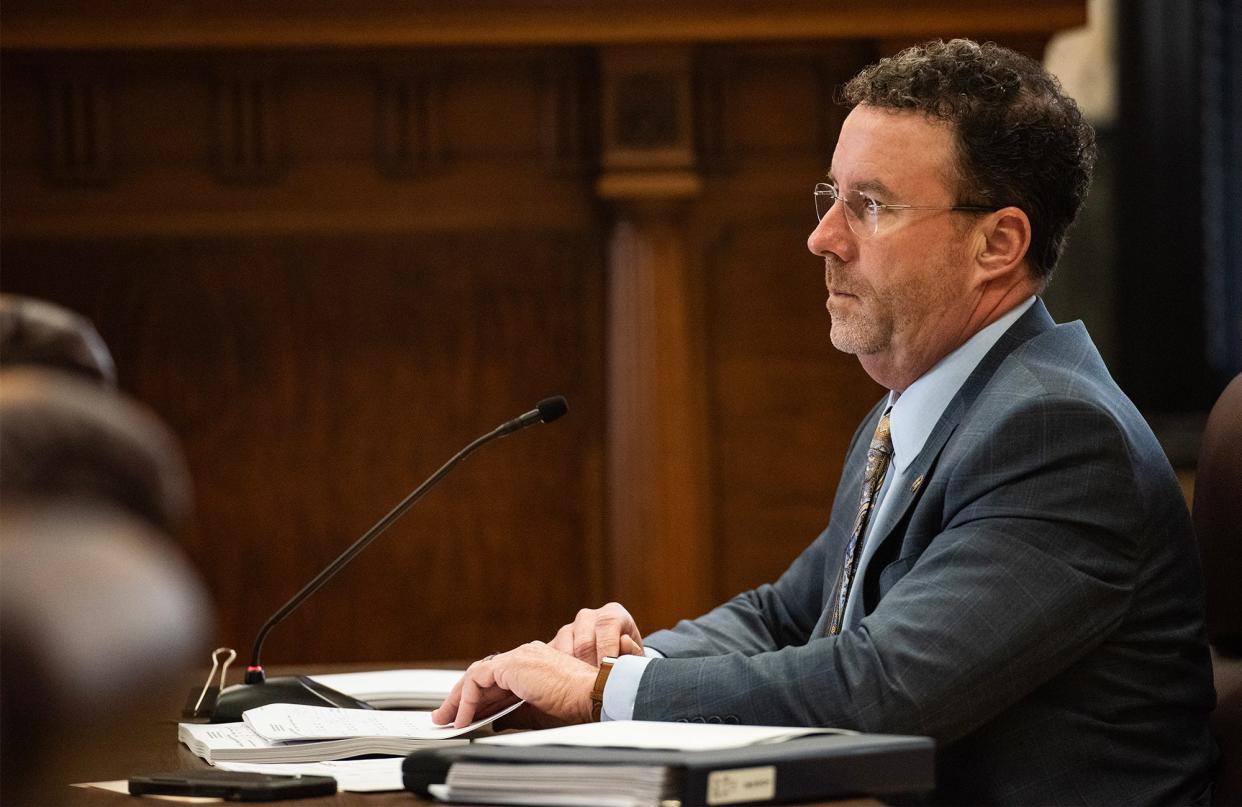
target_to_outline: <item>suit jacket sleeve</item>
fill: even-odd
[[[732,653],[751,655],[771,651],[793,644],[804,644],[822,611],[824,555],[827,543],[826,532],[806,549],[774,584],[765,584],[736,596],[712,611],[694,620],[683,620],[670,630],[651,633],[643,643],[668,657],[712,656]]]
[[[948,741],[969,732],[1036,688],[1090,650],[1123,618],[1148,529],[1136,469],[1122,426],[1099,405],[1047,393],[1008,401],[976,430],[963,423],[941,459],[940,469],[926,485],[915,513],[925,526],[911,525],[894,566],[908,568],[856,630],[794,646],[779,646],[790,634],[782,620],[799,630],[817,617],[824,576],[822,539],[809,549],[771,591],[759,589],[724,607],[718,621],[742,620],[754,634],[732,645],[714,618],[678,632],[694,640],[672,649],[713,648],[727,655],[652,660],[642,678],[635,706],[635,719],[735,721],[745,723],[832,726],[868,731],[927,734]],[[804,584],[808,587],[799,597],[791,589]]]

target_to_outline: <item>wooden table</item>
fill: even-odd
[[[95,730],[96,739],[86,749],[58,762],[48,776],[49,781],[35,792],[33,804],[72,805],[137,804],[131,797],[94,788],[74,788],[71,783],[124,780],[133,774],[210,768],[177,739],[177,726],[184,696],[193,688],[203,684],[200,676],[197,681],[191,680],[162,698],[166,706],[157,708],[154,714],[129,721],[119,721],[111,728]],[[339,792],[336,796],[273,802],[291,807],[302,805],[325,807],[330,804],[379,806],[398,803],[407,805],[424,802],[407,791],[381,793],[361,793]],[[319,674],[405,667],[461,667],[461,665],[420,663],[404,665],[386,664],[308,665],[272,669],[271,675]],[[19,738],[4,737],[5,742],[15,741]],[[236,667],[229,679],[236,677]],[[203,669],[196,676],[206,675]]]
[[[169,696],[166,717],[147,718],[116,724],[91,743],[90,749],[58,764],[45,783],[27,803],[53,805],[135,805],[131,797],[94,788],[74,788],[70,783],[122,780],[133,774],[180,770],[204,769],[210,767],[177,740],[177,717],[181,704],[179,699],[192,686],[187,684],[175,701]],[[327,807],[331,805],[358,805],[364,807],[380,807],[384,805],[430,803],[406,791],[381,793],[338,792],[336,796],[273,802],[291,807]],[[418,663],[403,665],[363,664],[341,665],[306,665],[296,669],[275,670],[273,674],[348,672],[401,667],[458,667],[463,665]],[[881,803],[871,799],[831,801],[832,807],[879,807]],[[18,741],[18,738],[4,737],[5,742]]]

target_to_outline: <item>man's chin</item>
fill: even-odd
[[[857,354],[859,346],[859,334],[853,329],[840,323],[835,317],[830,330],[830,340],[835,349],[841,352],[849,354]]]

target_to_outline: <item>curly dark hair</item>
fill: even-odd
[[[964,38],[946,42],[938,40],[912,47],[866,68],[843,87],[842,100],[850,106],[863,105],[885,109],[916,111],[952,125],[958,150],[958,204],[997,208],[1013,205],[1023,210],[1031,220],[1032,240],[1028,255],[1033,274],[1045,285],[1065,245],[1067,232],[1085,198],[1092,176],[1096,156],[1094,132],[1073,100],[1065,95],[1058,81],[1036,61],[991,42],[980,44]]]

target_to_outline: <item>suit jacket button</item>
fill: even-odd
[[[729,715],[725,717],[724,722],[730,724],[738,724],[740,719],[735,715]]]
[[[679,718],[674,722],[685,723],[690,722],[685,718]]]
[[[700,724],[705,723],[704,717],[695,717],[690,720],[690,722]]]
[[[712,716],[708,718],[707,722],[713,724],[719,724],[722,722],[720,716]]]

